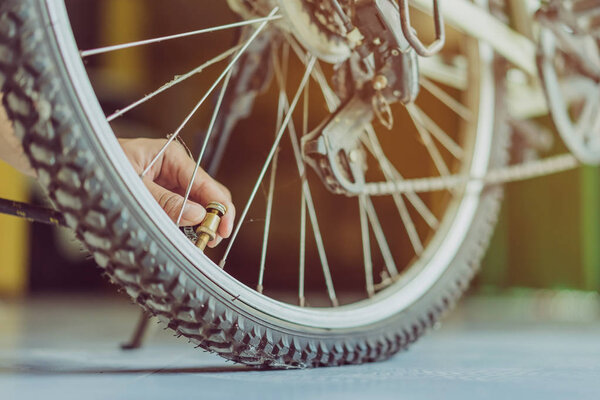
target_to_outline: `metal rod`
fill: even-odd
[[[297,92],[289,108],[286,116],[278,133],[274,143],[260,172],[256,183],[251,193],[249,198],[231,237],[229,243],[219,264],[220,268],[224,268],[228,256],[240,230],[242,225],[253,202],[259,187],[265,175],[273,157],[279,146],[279,143],[283,135],[290,120],[305,86],[306,85],[316,61],[316,57],[311,57]]]
[[[139,317],[138,321],[135,327],[131,337],[128,342],[122,344],[121,347],[122,350],[133,350],[141,348],[142,346],[147,332],[150,319],[152,316],[150,312],[142,310]]]
[[[267,20],[258,27],[238,52],[232,59],[225,69],[202,98],[179,126],[175,132],[171,135],[167,141],[145,169],[140,176],[143,177],[149,172],[158,159],[163,155],[167,148],[179,135],[184,128],[202,105],[219,84],[228,74],[238,60],[264,28],[267,24]],[[278,7],[275,7],[269,16],[273,15],[278,11]]]
[[[66,226],[65,220],[62,214],[56,210],[41,206],[37,206],[29,204],[0,198],[0,213],[3,214],[10,215],[23,218],[31,222],[35,222],[58,226]]]
[[[90,56],[123,49],[156,43],[169,40],[191,36],[233,28],[264,22],[267,22],[279,19],[283,16],[279,15],[275,15],[272,12],[269,16],[250,20],[242,21],[234,23],[208,28],[177,34],[149,39],[117,45],[108,46],[100,48],[81,51],[80,52],[81,57],[84,58]]]
[[[215,64],[226,59],[242,47],[242,45],[238,45],[231,48],[190,71],[184,74],[175,76],[172,80],[164,84],[154,91],[144,96],[125,107],[114,112],[114,113],[107,117],[107,121],[110,122],[123,115],[135,108],[143,104],[167,90],[181,83],[189,78],[202,72],[206,69]]]

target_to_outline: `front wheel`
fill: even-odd
[[[177,332],[202,347],[234,361],[263,366],[284,367],[328,366],[381,360],[407,347],[437,322],[467,288],[488,243],[498,211],[502,188],[485,186],[476,181],[444,191],[421,195],[414,193],[349,198],[329,193],[298,156],[299,136],[320,120],[318,113],[334,104],[339,92],[331,82],[338,69],[312,61],[312,70],[306,69],[306,51],[285,29],[285,21],[275,18],[260,37],[278,44],[269,47],[274,90],[263,89],[254,101],[276,94],[277,113],[274,117],[275,132],[285,132],[286,141],[265,146],[222,128],[230,136],[219,176],[239,200],[247,198],[252,186],[259,187],[267,169],[271,169],[270,180],[264,184],[265,204],[255,212],[262,223],[240,230],[236,245],[207,255],[200,253],[155,202],[127,160],[117,141],[115,120],[123,116],[125,108],[105,116],[93,78],[81,58],[95,52],[80,52],[69,19],[78,3],[69,8],[60,0],[5,0],[0,5],[0,80],[8,113],[44,188],[106,273],[136,301]],[[365,130],[362,149],[369,161],[367,178],[374,181],[458,174],[481,176],[506,162],[505,138],[496,124],[498,107],[491,48],[448,27],[452,39],[441,56],[421,61],[423,93],[415,105],[394,110],[395,129],[389,133],[376,123]],[[222,59],[235,58],[255,31],[243,31],[241,38]],[[244,69],[221,73],[222,82],[234,82]],[[302,114],[296,126],[292,117],[284,118],[295,102]],[[207,0],[196,7],[215,11],[215,3]],[[271,148],[278,157],[256,160],[255,154],[269,154]],[[293,70],[300,70],[304,85],[299,88]],[[244,97],[233,89],[231,101]],[[212,80],[205,84],[208,89],[220,86]],[[288,83],[293,86],[291,97],[286,97]],[[272,21],[259,13],[260,23]],[[277,176],[285,178],[277,191]],[[290,298],[290,288],[299,293]],[[307,82],[314,82],[309,93]]]

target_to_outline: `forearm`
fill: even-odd
[[[30,176],[35,176],[35,172],[31,167],[22,147],[21,143],[14,133],[12,125],[6,114],[4,108],[0,106],[0,159],[6,162],[21,172]],[[0,101],[2,97],[0,93]]]

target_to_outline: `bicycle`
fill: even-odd
[[[222,25],[167,36],[87,50],[77,46],[65,3],[59,0],[3,0],[0,15],[0,79],[6,109],[44,188],[67,225],[76,231],[102,269],[140,305],[180,335],[228,359],[250,365],[274,367],[317,367],[383,360],[410,345],[438,322],[463,293],[476,271],[491,236],[501,200],[502,183],[576,168],[580,162],[598,164],[597,114],[600,65],[596,20],[597,2],[584,0],[531,2],[468,0],[446,1],[408,0],[227,0],[238,19]],[[197,158],[212,175],[223,168],[257,177],[251,187],[241,185],[237,198],[247,198],[230,240],[210,257],[195,246],[198,230],[187,227],[180,229],[157,205],[121,151],[113,127],[118,119],[217,63],[227,64],[164,144],[171,145],[210,98],[215,100]],[[130,48],[238,28],[242,33],[225,51],[108,115],[103,111],[83,62],[93,57]],[[507,106],[522,120],[549,113],[571,153],[507,166],[509,144]],[[252,140],[235,148],[235,127],[250,114],[256,102],[271,94],[275,97],[274,139],[267,148],[247,149]],[[277,272],[267,269],[269,250],[278,247],[297,268],[297,296],[290,300],[265,282]],[[238,261],[259,250],[257,260],[244,261],[257,270],[257,281],[243,282],[235,278],[240,269],[229,262],[239,240],[246,241]],[[263,182],[265,187],[264,224],[253,230],[245,222]],[[232,146],[245,155],[259,153],[265,158],[257,162],[250,157],[226,160]],[[320,224],[319,214],[338,214],[335,226]],[[279,201],[275,189],[282,175],[289,188]],[[433,40],[428,46],[421,41],[422,30],[433,26]],[[353,285],[346,293],[334,287],[346,275]],[[437,105],[434,112],[418,105],[424,95]],[[332,254],[345,256],[336,266],[330,262]],[[301,68],[299,83],[294,81],[293,69]],[[452,123],[435,119],[450,114]],[[414,17],[426,22],[413,28]]]

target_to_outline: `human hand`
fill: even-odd
[[[12,166],[17,170],[29,176],[34,177],[36,176],[36,172],[31,166],[26,156],[21,143],[19,139],[15,136],[13,127],[6,113],[5,109],[1,104],[3,95],[0,92],[0,159],[6,162]]]
[[[144,183],[158,203],[173,221],[177,220],[182,206],[186,189],[192,176],[195,164],[181,144],[173,142],[142,179]],[[203,170],[199,168],[188,200],[180,222],[180,226],[194,226],[202,222],[206,214],[205,206],[212,201],[220,202],[227,207],[227,212],[223,217],[217,233],[217,238],[208,243],[208,247],[214,247],[220,243],[223,238],[228,238],[232,231],[235,214],[235,210],[229,190],[211,177]],[[160,151],[167,140],[163,139],[118,139],[126,155],[137,173],[141,174]]]

